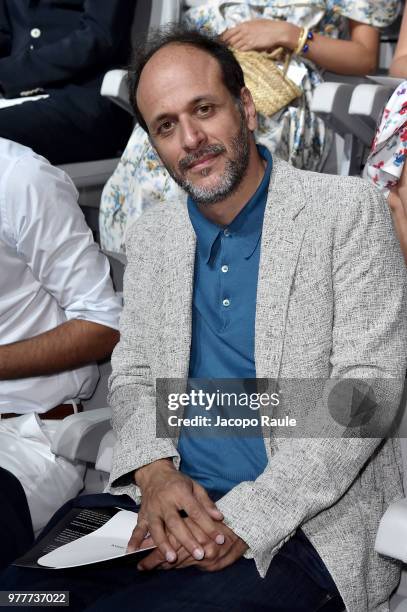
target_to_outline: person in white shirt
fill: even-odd
[[[39,530],[62,503],[79,492],[82,487],[82,469],[61,458],[54,456],[50,449],[52,438],[59,424],[57,420],[74,411],[74,406],[92,394],[98,380],[98,370],[95,362],[109,355],[119,338],[118,327],[121,299],[115,294],[110,277],[108,262],[95,243],[77,202],[78,192],[67,175],[28,148],[0,137],[0,466],[18,478],[24,488],[35,532]]]

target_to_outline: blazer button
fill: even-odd
[[[33,28],[30,33],[31,37],[36,39],[40,37],[42,33],[40,29],[38,28]]]

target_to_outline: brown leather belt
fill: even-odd
[[[37,413],[40,419],[44,419],[61,420],[70,415],[75,413],[74,406],[71,404],[61,404],[51,409],[44,413]],[[12,418],[22,416],[22,414],[12,413],[5,413],[0,415],[0,419],[8,418]],[[83,409],[82,404],[77,404],[77,411],[82,413]]]

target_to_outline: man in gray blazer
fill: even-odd
[[[387,611],[388,599],[400,576],[397,563],[374,552],[374,540],[380,517],[389,503],[402,496],[400,452],[397,440],[353,435],[339,423],[325,437],[275,437],[265,428],[265,437],[219,440],[181,435],[179,439],[159,438],[156,431],[156,379],[181,378],[244,378],[324,380],[365,379],[373,380],[380,420],[398,406],[406,367],[406,272],[384,199],[363,180],[299,172],[255,144],[256,111],[239,65],[226,47],[195,32],[174,33],[154,39],[131,72],[131,95],[138,121],[145,127],[167,169],[187,194],[181,202],[166,202],[146,212],[128,233],[121,339],[114,352],[110,394],[116,438],[109,491],[115,495],[125,493],[142,506],[129,548],[156,543],[157,548],[137,564],[142,573],[109,570],[104,577],[85,569],[80,573],[87,590],[81,609],[108,610],[115,606],[125,610],[212,610],[329,611],[346,609],[350,612]],[[312,408],[305,404],[293,407],[297,417],[323,415],[326,404],[320,402]],[[88,608],[91,580],[105,596]],[[64,579],[69,590],[75,590],[79,576]],[[156,568],[182,571],[147,572]],[[21,577],[13,584],[28,585]]]

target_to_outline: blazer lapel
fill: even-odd
[[[168,243],[166,251],[168,252],[168,263],[167,278],[163,297],[164,305],[163,309],[165,320],[165,351],[168,376],[172,378],[186,378],[188,374],[191,339],[192,317],[192,304],[196,239],[188,214],[185,200],[175,203],[171,202],[167,205],[180,207],[179,214],[174,215],[174,221],[168,236]]]
[[[305,205],[305,196],[302,185],[286,163],[274,158],[268,198],[263,224],[257,293],[255,339],[255,352],[256,374],[258,378],[278,378],[283,347],[290,292],[305,231],[304,223],[296,218]]]

